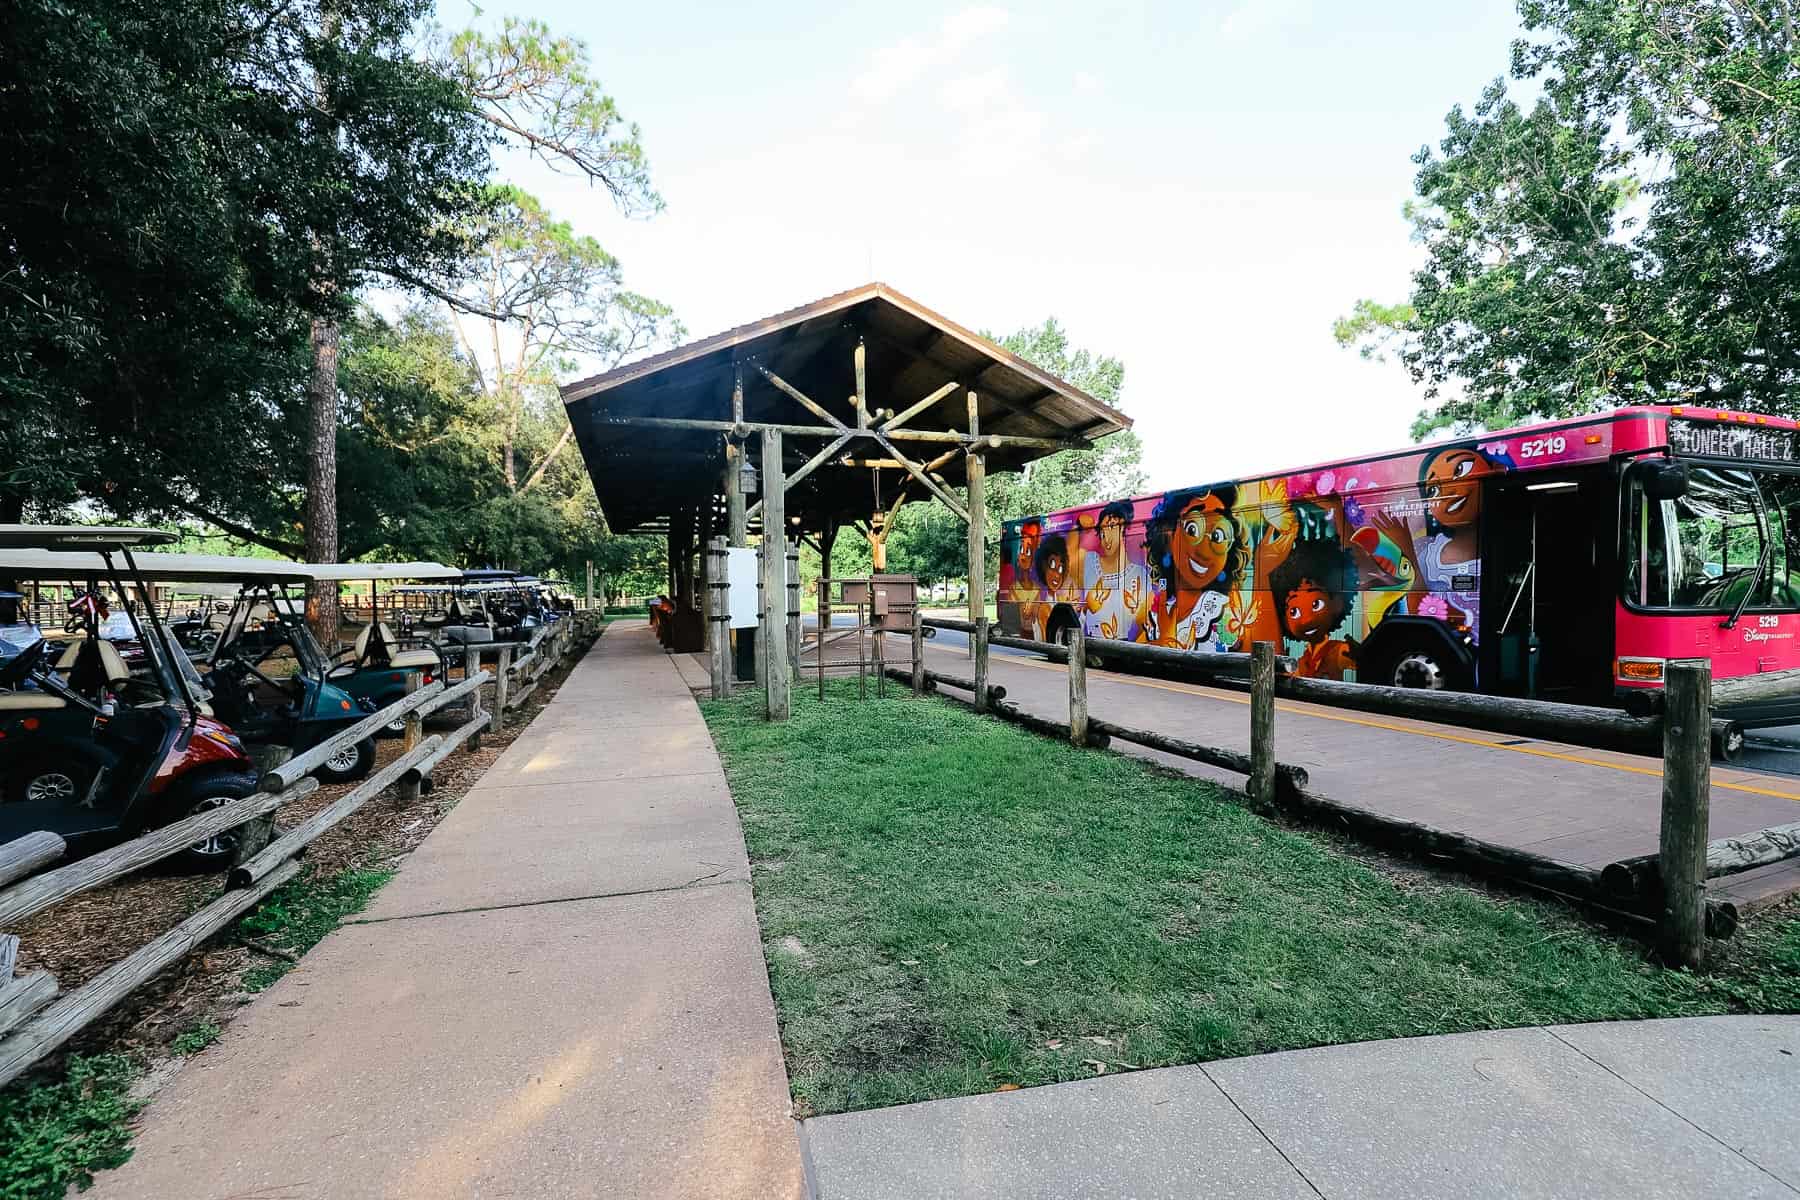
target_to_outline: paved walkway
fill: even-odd
[[[711,740],[686,686],[643,624],[615,624],[571,674],[558,695],[402,867],[361,920],[332,934],[169,1084],[148,1108],[132,1162],[100,1177],[97,1195],[138,1200],[351,1200],[362,1197],[793,1197],[802,1194],[800,1160],[738,823]]]
[[[1331,1200],[1577,1198],[1588,1200],[1725,1197],[1795,1200],[1800,1184],[1800,1017],[1722,1017],[1518,1030],[1369,1043],[1135,1073],[1069,1084],[812,1119],[803,1127],[819,1200],[1049,1200],[1053,1198],[1327,1198]]]

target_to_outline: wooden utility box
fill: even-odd
[[[872,591],[872,622],[875,628],[886,631],[912,633],[914,613],[918,603],[918,585],[916,577],[908,575],[873,575],[868,583]]]

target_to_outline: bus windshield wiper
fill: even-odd
[[[1756,517],[1760,543],[1760,551],[1757,564],[1749,577],[1743,594],[1730,617],[1720,627],[1728,630],[1735,627],[1754,596],[1756,589],[1767,570],[1772,556],[1772,549],[1767,512],[1761,493],[1760,484],[1752,477],[1751,491],[1755,504]]]

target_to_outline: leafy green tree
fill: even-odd
[[[9,166],[8,186],[0,189],[0,468],[0,520],[53,516],[80,498],[95,501],[119,515],[183,508],[253,456],[304,355],[305,262],[282,232],[303,223],[306,205],[294,184],[310,154],[300,105],[280,85],[282,47],[257,6],[214,0],[105,0],[73,7],[50,0],[20,0],[0,8],[0,150]]]
[[[1683,400],[1770,412],[1800,413],[1800,180],[1792,167],[1800,136],[1800,79],[1795,12],[1788,0],[1521,0],[1520,15],[1528,35],[1512,47],[1511,78],[1537,94],[1523,104],[1497,79],[1470,113],[1453,108],[1439,148],[1421,150],[1409,218],[1426,254],[1407,302],[1390,305],[1364,300],[1335,327],[1336,338],[1371,355],[1395,353],[1434,403],[1414,425],[1418,435],[1443,427],[1488,427],[1636,402]]]
[[[535,197],[515,187],[497,187],[472,258],[448,309],[484,397],[496,453],[508,489],[516,493],[533,489],[573,439],[573,430],[557,397],[556,378],[587,362],[606,370],[632,355],[679,337],[682,329],[667,306],[624,289],[620,263],[593,238],[576,234],[567,223],[555,220]]]
[[[1092,447],[1058,452],[1030,464],[1021,472],[989,474],[985,496],[988,515],[988,580],[995,579],[999,530],[1004,521],[1137,493],[1144,487],[1140,443],[1135,432],[1125,431],[1102,439]],[[890,565],[931,582],[967,576],[967,525],[936,499],[901,506],[889,537]],[[1004,337],[985,334],[991,341],[1116,408],[1125,372],[1121,360],[1076,347],[1054,317]],[[844,553],[841,544],[833,563]]]

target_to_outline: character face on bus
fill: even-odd
[[[1280,611],[1281,623],[1286,636],[1312,644],[1323,642],[1344,620],[1351,599],[1358,587],[1354,562],[1350,554],[1332,538],[1301,542],[1270,578],[1271,589]]]
[[[1040,541],[1036,551],[1034,566],[1037,577],[1047,593],[1052,596],[1060,595],[1067,578],[1068,556],[1066,547],[1060,539],[1053,538]]]
[[[1478,519],[1480,511],[1479,476],[1493,466],[1480,451],[1472,448],[1444,448],[1426,456],[1421,466],[1420,491],[1427,503],[1427,531],[1431,533],[1473,526]]]
[[[1116,500],[1103,508],[1098,519],[1098,528],[1103,559],[1110,561],[1119,558],[1123,544],[1125,530],[1130,520],[1132,512],[1130,503]]]
[[[1014,564],[1016,574],[1022,578],[1030,576],[1033,572],[1042,534],[1042,523],[1035,519],[1024,522],[1018,529],[1018,541]]]
[[[1169,588],[1181,591],[1226,591],[1241,572],[1245,555],[1240,528],[1231,511],[1237,492],[1232,484],[1169,492],[1158,504],[1147,525],[1147,543],[1153,568]]]

